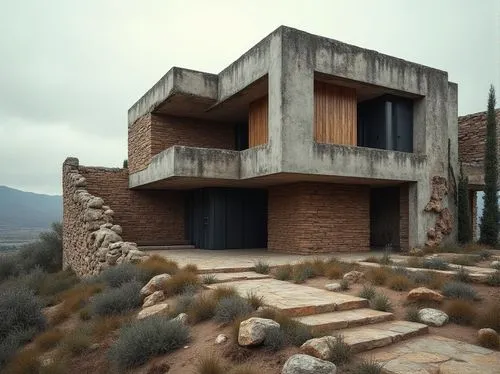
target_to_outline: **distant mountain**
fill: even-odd
[[[4,186],[0,186],[0,230],[31,229],[48,229],[53,221],[62,221],[62,197],[57,195],[53,196],[22,191]]]

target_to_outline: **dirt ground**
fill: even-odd
[[[452,323],[449,323],[441,327],[430,327],[428,332],[445,337],[464,341],[472,344],[476,344],[477,330],[474,326],[463,326]],[[375,286],[378,292],[383,293],[389,297],[392,303],[394,310],[395,319],[405,320],[406,316],[406,299],[407,291],[400,292],[392,290],[383,286]],[[474,301],[478,311],[482,310],[491,303],[500,300],[500,288],[476,284],[472,285],[482,300]],[[309,279],[304,285],[324,289],[325,284],[337,282],[341,280],[333,280],[323,277]],[[362,284],[354,284],[349,290],[341,293],[357,296],[362,288]]]

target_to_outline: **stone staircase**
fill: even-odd
[[[357,353],[376,348],[387,346],[400,341],[427,333],[428,327],[422,324],[404,321],[395,321],[392,313],[370,310],[368,300],[357,297],[278,280],[270,278],[254,278],[247,271],[244,276],[235,273],[231,276],[226,276],[223,285],[234,287],[243,298],[250,292],[262,297],[265,305],[278,310],[290,316],[295,320],[307,326],[313,334],[334,335],[342,334],[346,343],[350,345],[353,352]],[[220,284],[215,284],[207,287],[212,288],[220,287]]]

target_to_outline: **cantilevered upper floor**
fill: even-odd
[[[130,188],[185,188],[211,186],[265,185],[298,181],[338,181],[352,183],[397,183],[407,181],[429,181],[429,175],[446,175],[450,164],[457,165],[457,86],[449,81],[446,72],[283,26],[275,30],[219,74],[212,74],[174,67],[128,110]]]

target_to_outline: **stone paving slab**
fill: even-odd
[[[292,317],[309,315],[344,310],[363,308],[368,307],[368,300],[353,296],[328,291],[269,278],[270,279],[262,279],[258,281],[250,280],[237,281],[225,283],[224,285],[234,287],[240,295],[244,296],[250,292],[254,293],[262,297],[265,305],[279,310]],[[209,288],[215,288],[221,286],[217,284],[206,286]]]
[[[214,276],[217,283],[221,283],[239,280],[251,280],[266,279],[271,277],[267,274],[261,274],[254,272],[235,272],[233,273],[206,273],[206,275]]]
[[[332,312],[293,318],[297,321],[308,327],[313,334],[327,332],[329,333],[334,330],[342,329],[359,326],[378,323],[392,320],[394,317],[393,313],[383,312],[365,308],[360,309]]]
[[[360,354],[364,359],[373,359],[383,364],[383,372],[387,374],[405,374],[409,373],[430,374],[457,374],[461,373],[474,374],[498,374],[500,370],[500,352],[494,351],[467,343],[434,335],[429,335],[408,340],[385,348]]]
[[[337,331],[333,335],[339,334],[343,335],[346,343],[350,345],[353,352],[356,353],[365,351],[380,347],[384,347],[393,343],[423,334],[428,333],[428,326],[418,323],[403,321],[393,321],[389,322]]]

